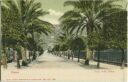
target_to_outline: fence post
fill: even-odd
[[[78,62],[80,62],[80,49],[78,52]]]
[[[108,54],[107,63],[109,63],[109,56]]]
[[[68,59],[70,59],[70,54],[68,52]]]
[[[73,52],[74,51],[71,52],[72,56],[72,61],[73,59],[73,54],[74,56]]]
[[[98,49],[98,58],[97,63],[98,61],[97,65],[97,69],[98,68],[100,67],[100,51]]]

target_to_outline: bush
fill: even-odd
[[[22,66],[27,66],[29,64],[25,61],[22,61]]]

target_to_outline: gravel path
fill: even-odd
[[[123,69],[121,69],[119,68],[121,67],[112,65],[104,64],[102,62],[101,67],[102,68],[98,69],[96,67],[96,62],[90,61],[91,65],[90,66],[86,66],[81,63],[78,63],[75,59],[74,61],[65,59],[66,58],[59,57],[49,54],[45,52],[42,56],[41,56],[35,61],[30,64],[29,67],[23,67],[20,69],[16,69],[15,64],[16,66],[16,63],[12,63],[8,64],[8,69],[3,69],[2,67],[2,82],[126,82],[126,74],[127,68]]]

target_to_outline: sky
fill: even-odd
[[[73,7],[69,6],[64,7],[63,5],[65,1],[68,1],[66,0],[36,0],[42,3],[42,9],[44,9],[44,10],[49,12],[49,14],[43,17],[40,17],[40,19],[44,20],[56,25],[57,24],[59,24],[59,21],[58,20],[64,13],[65,12],[71,9]]]
[[[64,2],[66,1],[70,1],[68,0],[38,0],[36,1],[41,2],[42,6],[42,10],[43,8],[44,10],[49,12],[49,14],[45,16],[39,18],[45,21],[47,21],[51,23],[57,25],[55,24],[59,24],[59,21],[58,20],[64,13],[65,12],[72,9],[72,6],[64,6]],[[118,3],[121,4],[125,4],[123,3]]]

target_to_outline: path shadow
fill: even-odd
[[[40,63],[38,64],[43,63],[50,62],[48,63],[53,62],[67,62],[69,61],[65,60],[53,61],[41,60],[42,61],[37,61],[37,63]]]
[[[85,65],[82,61],[81,63],[80,61],[79,66],[85,69],[92,69],[90,70],[95,69],[109,69],[104,67],[97,68],[97,65],[92,64],[88,65]]]
[[[109,69],[104,67],[97,68],[97,64],[93,65],[95,64],[85,65],[83,61],[81,59],[81,62],[77,62],[77,60],[75,61],[70,59],[70,60],[64,57],[61,57],[64,59],[60,62],[71,62],[77,64],[81,67],[85,69],[92,69],[90,70],[97,69]]]
[[[38,64],[48,62],[46,61],[37,61]]]

